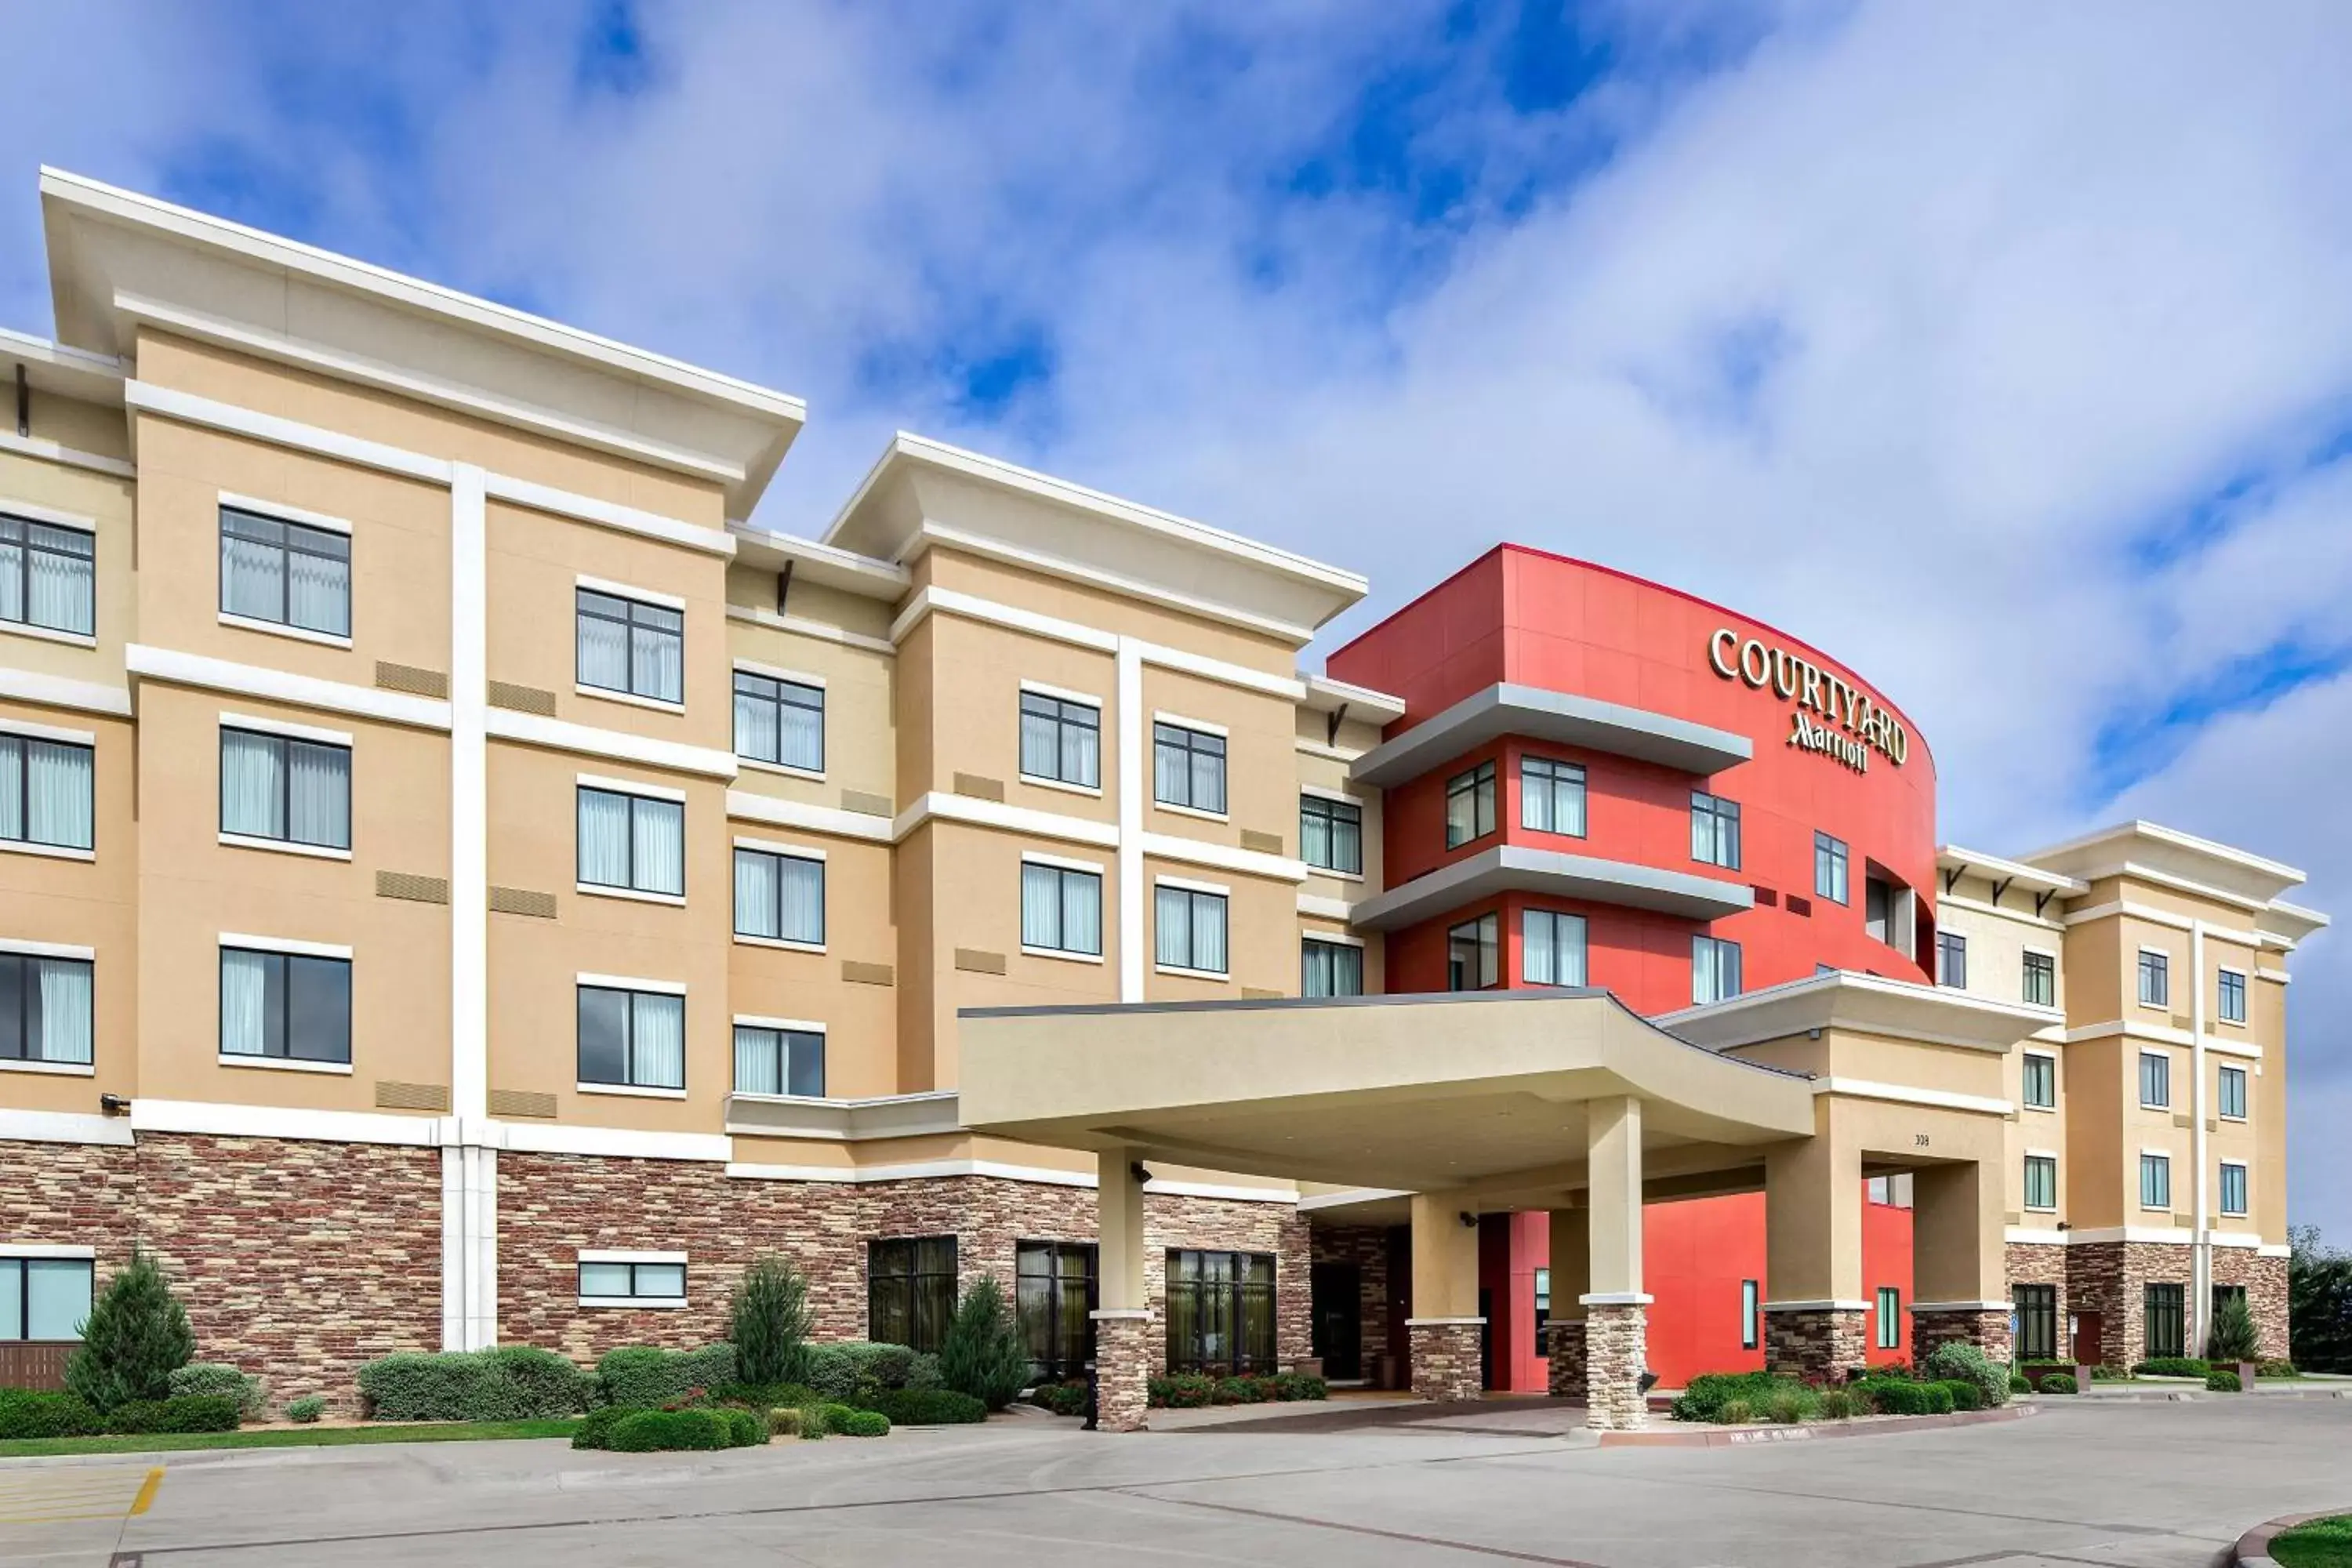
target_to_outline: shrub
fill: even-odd
[[[2242,1381],[2238,1373],[2232,1370],[2218,1369],[2208,1373],[2204,1386],[2210,1392],[2242,1392]]]
[[[1894,1378],[1871,1378],[1853,1385],[1856,1393],[1866,1398],[1878,1413],[1893,1415],[1912,1415],[1928,1413],[1927,1385]]]
[[[760,1384],[721,1384],[705,1390],[706,1402],[712,1405],[737,1405],[756,1410],[762,1410],[781,1406],[793,1406],[818,1402],[823,1395],[803,1383]]]
[[[2130,1370],[2134,1376],[2165,1376],[2202,1378],[2211,1370],[2208,1363],[2201,1359],[2182,1357],[2161,1357],[2148,1359],[2133,1364]]]
[[[1149,1378],[1147,1386],[1148,1405],[1153,1407],[1180,1408],[1199,1408],[1212,1404],[1214,1391],[1214,1380],[1200,1373],[1183,1373]]]
[[[2258,1367],[2257,1375],[2263,1378],[2296,1378],[2299,1374],[2296,1365],[2290,1360],[2274,1359],[2262,1362]]]
[[[309,1424],[317,1422],[326,1411],[327,1402],[322,1395],[312,1394],[297,1398],[286,1405],[285,1413],[289,1421],[299,1424]]]
[[[721,1342],[685,1352],[647,1346],[621,1347],[599,1359],[594,1375],[596,1391],[604,1403],[654,1409],[693,1390],[721,1387],[738,1384],[733,1345]]]
[[[2126,1374],[2113,1366],[2103,1364],[2093,1367],[2092,1377],[2094,1382],[2123,1381]]]
[[[1300,1373],[1283,1373],[1276,1380],[1276,1398],[1284,1401],[1322,1401],[1328,1398],[1328,1384],[1324,1377]]]
[[[735,1349],[736,1376],[750,1384],[772,1384],[803,1380],[806,1374],[807,1336],[812,1321],[805,1278],[789,1259],[773,1253],[754,1258],[733,1293],[730,1308],[730,1339]]]
[[[590,1411],[572,1436],[571,1447],[575,1449],[603,1449],[611,1447],[610,1436],[613,1428],[622,1420],[635,1413],[630,1406],[604,1405]]]
[[[2260,1335],[2244,1295],[2234,1293],[2213,1304],[2205,1354],[2210,1361],[2231,1363],[2252,1361],[2260,1354]]]
[[[940,1386],[937,1357],[921,1357],[906,1346],[877,1342],[841,1342],[809,1346],[805,1381],[823,1396],[838,1401],[855,1401],[882,1390],[908,1387],[916,1375],[918,1360],[929,1363],[924,1370],[929,1386]]]
[[[731,1426],[723,1413],[704,1409],[673,1411],[633,1409],[623,1415],[606,1429],[604,1447],[622,1452],[721,1449],[732,1441]]]
[[[1951,1413],[1954,1407],[1951,1391],[1948,1384],[1938,1382],[1920,1384],[1926,1414],[1937,1415]]]
[[[1926,1382],[1963,1381],[1973,1384],[1982,1395],[1979,1403],[1963,1408],[1994,1408],[2005,1404],[2010,1394],[2009,1370],[2005,1364],[1992,1363],[1976,1345],[1955,1342],[1938,1346],[1919,1363],[1921,1374]]]
[[[964,1294],[945,1335],[940,1356],[942,1379],[947,1387],[980,1399],[991,1411],[1005,1408],[1028,1383],[1030,1365],[1025,1343],[996,1279],[992,1275],[977,1279]]]
[[[2033,1385],[2031,1380],[2022,1373],[2011,1372],[2009,1381],[2009,1390],[2012,1395],[2032,1392]]]
[[[1084,1415],[1087,1404],[1087,1385],[1082,1382],[1064,1382],[1050,1384],[1042,1384],[1032,1391],[1030,1397],[1032,1403],[1054,1415],[1066,1417]]]
[[[1273,1397],[1273,1379],[1243,1375],[1231,1375],[1216,1379],[1211,1403],[1221,1405],[1237,1405],[1267,1402]]]
[[[68,1388],[101,1413],[132,1401],[163,1401],[170,1396],[169,1374],[192,1361],[195,1342],[184,1310],[173,1295],[160,1266],[150,1257],[135,1250],[131,1262],[114,1275],[94,1303],[81,1330],[81,1342],[66,1362],[65,1379]]]
[[[587,1375],[563,1355],[530,1346],[509,1346],[478,1352],[396,1353],[362,1365],[358,1374],[363,1413],[373,1419],[402,1421],[467,1420],[496,1421],[569,1415],[584,1406],[592,1387]]]
[[[193,1363],[172,1371],[166,1378],[168,1393],[171,1396],[199,1395],[226,1396],[237,1402],[242,1416],[257,1419],[263,1412],[265,1397],[262,1381],[231,1364],[214,1363]]]
[[[1765,1408],[1766,1417],[1776,1425],[1792,1425],[1801,1422],[1819,1409],[1818,1396],[1801,1385],[1790,1384],[1776,1388],[1769,1397]]]
[[[803,1411],[796,1407],[778,1407],[768,1412],[768,1427],[772,1436],[798,1436],[802,1428]]]
[[[192,1394],[171,1397],[159,1401],[131,1401],[118,1406],[103,1418],[107,1432],[123,1434],[151,1434],[235,1431],[239,1424],[239,1407],[236,1399],[222,1395]]]
[[[845,1436],[857,1437],[876,1437],[887,1436],[892,1425],[887,1416],[878,1412],[867,1410],[851,1411],[835,1428]]]
[[[1986,1408],[1983,1390],[1975,1383],[1963,1379],[1947,1379],[1940,1382],[1938,1385],[1947,1391],[1951,1400],[1951,1408],[1957,1411],[1969,1411]]]
[[[1716,1413],[1712,1419],[1719,1425],[1744,1425],[1756,1419],[1755,1414],[1746,1398],[1734,1397],[1723,1401],[1716,1407]]]
[[[933,1353],[918,1352],[910,1354],[904,1387],[910,1390],[922,1391],[945,1389],[939,1357]]]
[[[719,1412],[729,1425],[731,1447],[763,1446],[769,1441],[770,1433],[768,1422],[762,1415],[747,1408],[730,1407]]]
[[[2071,1373],[2053,1373],[2042,1376],[2038,1392],[2046,1394],[2072,1394],[2077,1392],[2076,1381]]]
[[[1683,1394],[1675,1400],[1669,1415],[1676,1421],[1706,1422],[1719,1421],[1718,1407],[1727,1400],[1738,1398],[1754,1406],[1767,1399],[1779,1380],[1769,1372],[1748,1372],[1730,1373],[1703,1373],[1690,1379]]]
[[[1824,1419],[1846,1421],[1861,1412],[1863,1406],[1860,1397],[1850,1388],[1827,1388],[1819,1394],[1820,1415]]]
[[[0,1388],[0,1439],[34,1438],[98,1435],[103,1423],[98,1412],[77,1394]]]
[[[946,1389],[911,1389],[884,1390],[860,1403],[864,1408],[884,1415],[894,1426],[921,1426],[977,1423],[986,1420],[987,1407],[978,1399]],[[1077,1414],[1083,1414],[1083,1385],[1080,1385],[1081,1402]]]

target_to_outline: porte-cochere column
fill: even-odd
[[[1103,1432],[1129,1432],[1146,1428],[1150,1363],[1150,1316],[1146,1294],[1143,1182],[1132,1150],[1122,1148],[1098,1153],[1097,1309],[1090,1313],[1096,1335],[1097,1427]]]
[[[1410,1202],[1412,1268],[1411,1316],[1406,1320],[1411,1390],[1421,1398],[1443,1402],[1477,1400],[1483,1394],[1481,1343],[1486,1320],[1477,1311],[1478,1233],[1475,1214],[1465,1209],[1458,1193],[1414,1194]]]
[[[1589,1227],[1590,1289],[1578,1298],[1587,1311],[1584,1342],[1588,1427],[1625,1430],[1643,1425],[1647,1406],[1640,1381],[1646,1369],[1646,1309],[1654,1299],[1643,1289],[1643,1110],[1641,1101],[1629,1096],[1588,1101],[1590,1190]]]

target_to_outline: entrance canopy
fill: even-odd
[[[1589,1156],[1587,1101],[1631,1098],[1643,1102],[1643,1148],[1751,1150],[1814,1133],[1814,1086],[1809,1076],[1723,1056],[1657,1029],[1601,989],[975,1009],[961,1013],[961,1113],[970,1130],[1051,1146],[1151,1154],[1201,1167],[1360,1186],[1428,1191],[1573,1164]]]

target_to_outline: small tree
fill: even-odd
[[[939,1352],[941,1380],[948,1388],[981,1400],[991,1410],[1005,1409],[1030,1381],[1030,1362],[1024,1338],[994,1276],[980,1278],[963,1295]]]
[[[2206,1350],[2207,1359],[2216,1362],[2240,1362],[2255,1360],[2259,1353],[2259,1332],[2244,1296],[2233,1293],[2219,1300],[2213,1308]]]
[[[131,1262],[112,1277],[81,1328],[81,1344],[68,1360],[64,1376],[69,1390],[103,1413],[130,1402],[163,1400],[170,1396],[169,1373],[191,1362],[196,1344],[185,1311],[173,1296],[160,1265],[135,1249]]]
[[[763,1385],[806,1381],[808,1358],[806,1338],[812,1324],[805,1278],[789,1258],[768,1253],[754,1259],[734,1292],[731,1306],[731,1336],[735,1348],[738,1377],[744,1383]]]

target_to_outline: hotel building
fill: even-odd
[[[1958,1336],[2040,1360],[2194,1351],[2216,1292],[2242,1289],[2284,1353],[2285,955],[2325,918],[2287,901],[2295,870],[2144,822],[2012,858],[1937,843],[1929,747],[1894,703],[1835,659],[1733,612],[1578,561],[1498,547],[1306,672],[1300,649],[1368,589],[1349,571],[912,435],[896,437],[818,541],[745,522],[803,422],[798,399],[133,194],[49,171],[41,177],[58,341],[0,335],[16,417],[0,434],[0,1383],[54,1379],[93,1289],[138,1247],[166,1260],[205,1355],[348,1403],[356,1364],[389,1352],[534,1342],[573,1354],[721,1337],[733,1278],[770,1249],[807,1269],[822,1334],[933,1343],[959,1284],[992,1273],[1013,1288],[1042,1375],[1102,1361],[1108,1425],[1136,1424],[1146,1370],[1298,1363],[1454,1397],[1482,1385],[1589,1391],[1596,1422],[1637,1419],[1633,1377],[1771,1363],[1826,1373]]]

